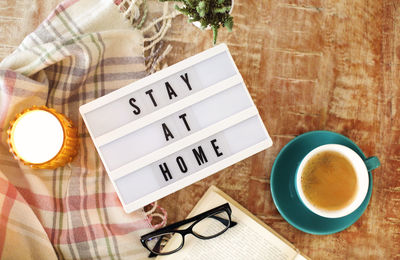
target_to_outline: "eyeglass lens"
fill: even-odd
[[[160,234],[153,237],[147,239],[146,242],[147,247],[154,253],[159,254],[167,254],[176,251],[183,243],[183,237],[181,234],[173,232],[169,232],[169,233]],[[165,247],[166,243],[175,235],[176,235],[172,244],[171,244],[167,247]]]
[[[224,211],[222,212],[216,213],[202,220],[194,225],[192,231],[198,236],[204,238],[212,238],[221,234],[229,227],[230,223],[228,212]]]

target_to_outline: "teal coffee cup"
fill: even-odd
[[[360,218],[368,206],[372,194],[373,184],[373,177],[372,170],[380,165],[378,158],[365,156],[361,149],[350,139],[340,134],[329,131],[313,131],[302,134],[296,137],[286,144],[276,157],[271,171],[270,182],[270,186],[272,198],[275,205],[282,217],[290,224],[301,231],[312,234],[325,235],[339,232],[350,226]],[[353,151],[359,158],[357,165],[364,165],[364,170],[360,171],[362,182],[362,187],[356,197],[360,198],[357,203],[364,198],[358,208],[354,209],[357,205],[352,206],[351,208],[338,214],[325,214],[309,207],[306,201],[300,197],[297,183],[298,171],[301,164],[309,153],[321,146],[333,144],[344,146]],[[365,188],[367,191],[365,195]]]

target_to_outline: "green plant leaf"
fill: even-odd
[[[200,1],[197,6],[196,9],[196,10],[198,13],[200,17],[205,17],[206,13],[206,5],[205,1]]]
[[[233,27],[233,17],[229,15],[225,20],[224,24],[224,28],[225,26],[229,32],[231,32]]]
[[[191,16],[191,13],[189,9],[185,7],[182,8],[177,5],[175,5],[174,8],[183,14],[189,16]]]
[[[200,21],[202,29],[206,29],[206,27],[210,24],[204,19],[200,19]]]
[[[218,32],[218,28],[216,26],[212,26],[213,36],[213,45],[215,45],[217,40]]]
[[[229,12],[231,8],[230,6],[228,7],[214,8],[213,11],[215,13],[229,13]]]
[[[197,6],[198,0],[185,0],[182,2],[184,2],[186,6],[193,8],[195,8]]]

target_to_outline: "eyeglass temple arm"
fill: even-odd
[[[200,216],[196,216],[179,222],[174,224],[169,225],[168,228],[171,229],[177,228],[186,224],[194,221],[200,218],[198,217]],[[229,220],[212,215],[213,216],[208,216],[216,219],[225,225],[227,225]],[[231,221],[231,223],[229,227],[232,227],[236,225],[237,223],[233,221]]]
[[[163,234],[157,242],[153,249],[157,249],[161,247],[160,246],[162,241],[162,239],[164,235]],[[151,251],[150,250],[150,254],[147,256],[150,258],[156,257],[158,255],[156,254]]]
[[[222,218],[214,215],[210,216],[210,217],[215,219],[219,221],[226,226],[229,224],[229,220],[227,219]],[[229,227],[232,227],[236,225],[237,223],[238,222],[230,221],[230,223]]]
[[[158,255],[152,252],[150,252],[150,255],[149,253],[148,258],[153,258],[157,256]]]
[[[180,221],[176,223],[171,224],[164,228],[162,228],[156,231],[163,231],[164,229],[171,230],[172,230],[179,227],[191,222],[192,222],[200,218],[200,216],[194,216],[194,217],[184,220]]]

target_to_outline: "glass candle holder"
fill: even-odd
[[[77,154],[78,141],[77,130],[69,119],[62,114],[58,113],[53,109],[44,106],[38,107],[35,106],[25,110],[21,113],[16,115],[15,119],[11,122],[7,132],[8,136],[7,142],[15,159],[20,161],[24,164],[33,168],[42,169],[52,169],[63,166],[72,161],[73,157]]]

